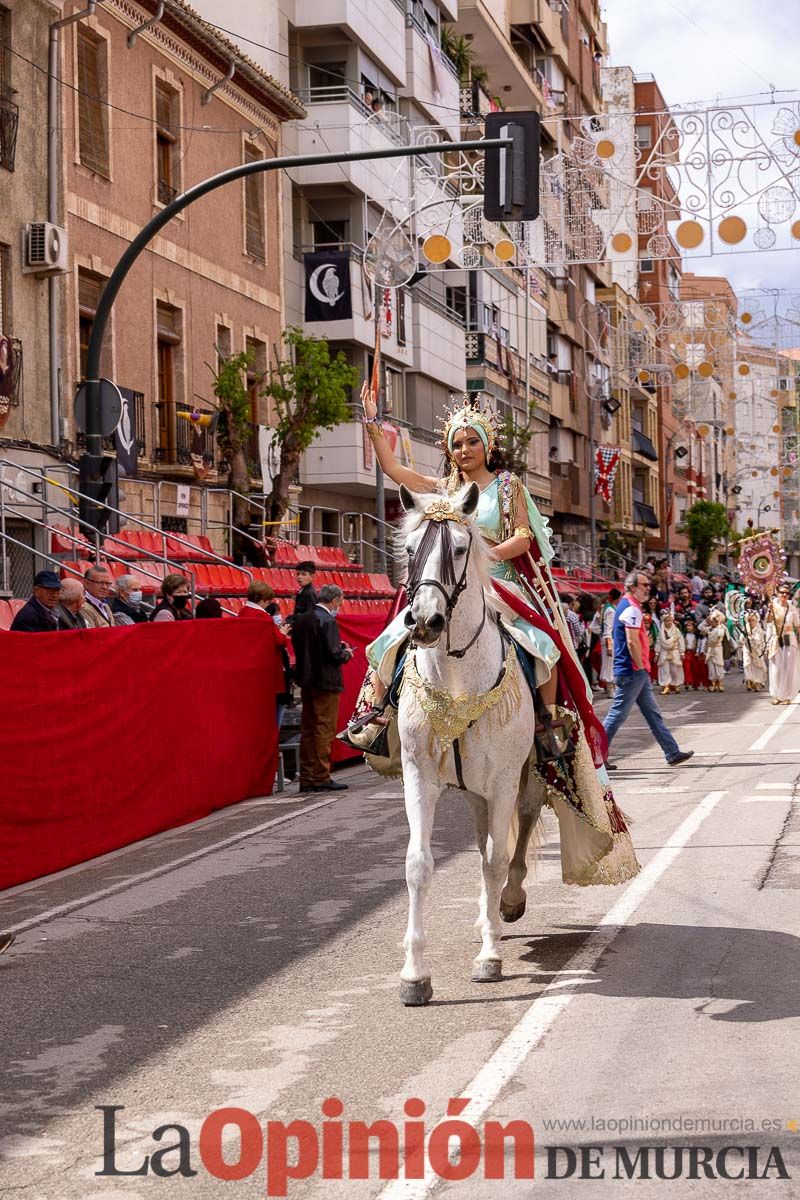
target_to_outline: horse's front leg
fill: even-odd
[[[423,917],[424,904],[431,882],[434,863],[431,847],[431,839],[436,805],[442,789],[439,784],[424,778],[416,768],[404,761],[404,787],[406,812],[409,826],[409,839],[406,857],[406,879],[409,898],[408,924],[404,941],[405,960],[401,975],[401,1000],[405,1005],[412,1006],[427,1004],[432,996],[431,978],[424,959],[425,939]]]
[[[473,964],[472,978],[474,982],[492,982],[500,979],[502,974],[501,950],[500,894],[507,876],[509,863],[508,838],[511,816],[516,799],[516,792],[512,779],[504,776],[493,782],[488,801],[488,835],[481,849],[482,884],[477,927],[481,936],[481,949]]]

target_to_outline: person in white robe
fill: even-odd
[[[771,600],[767,613],[767,656],[769,667],[769,688],[773,704],[789,704],[800,690],[800,649],[798,643],[798,631],[800,627],[800,613],[792,601],[790,586],[783,584],[778,589],[778,594]]]
[[[758,612],[751,608],[745,612],[742,642],[743,664],[746,689],[750,691],[760,692],[766,687],[767,679],[766,637]]]
[[[663,695],[681,692],[684,682],[683,656],[685,652],[685,639],[672,613],[668,611],[664,615],[658,635],[657,650],[659,681]]]
[[[713,610],[705,623],[708,629],[705,654],[709,678],[709,692],[723,692],[725,675],[724,644],[726,634],[724,613],[719,610]]]

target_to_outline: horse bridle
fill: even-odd
[[[410,606],[412,606],[418,590],[423,586],[435,587],[441,592],[445,600],[446,644],[447,657],[462,658],[477,640],[485,626],[487,609],[485,593],[482,588],[482,617],[476,632],[465,646],[456,650],[451,649],[450,640],[450,620],[460,597],[467,585],[467,575],[474,537],[471,529],[467,530],[469,540],[463,569],[450,594],[439,580],[423,577],[406,586]],[[442,541],[450,535],[446,526],[450,521],[466,525],[466,520],[458,514],[444,501],[436,501],[425,510],[423,521],[429,520],[437,523]],[[423,540],[415,553],[412,565],[416,565],[416,559],[423,544]],[[426,562],[433,545],[428,545],[425,560]]]

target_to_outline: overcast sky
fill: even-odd
[[[607,22],[612,65],[630,65],[637,74],[653,73],[668,104],[674,107],[701,100],[709,106],[735,98],[747,106],[770,100],[770,86],[793,91],[776,94],[776,109],[760,109],[756,118],[767,137],[780,107],[795,108],[797,101],[800,0],[633,0],[606,0],[604,14]],[[800,288],[800,242],[795,243],[798,249],[700,258],[686,266],[700,273],[727,275],[737,291],[753,286]]]

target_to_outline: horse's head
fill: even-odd
[[[400,501],[407,515],[402,531],[409,566],[407,587],[410,604],[404,621],[417,644],[424,647],[435,647],[446,628],[455,605],[468,582],[470,559],[477,572],[485,552],[472,520],[478,504],[480,492],[478,485],[472,482],[451,499],[437,494],[415,495],[402,485],[400,489]]]

